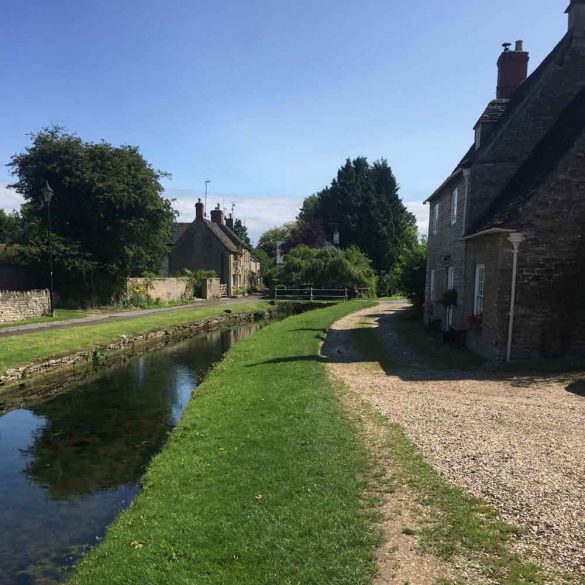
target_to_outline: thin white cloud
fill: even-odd
[[[232,202],[236,203],[234,215],[242,220],[248,229],[251,238],[255,243],[263,232],[271,228],[294,220],[298,214],[303,200],[302,196],[296,197],[274,196],[270,197],[254,196],[247,197],[230,194],[213,193],[208,195],[208,208],[212,210],[218,203],[226,208],[227,213],[231,211]],[[194,191],[171,189],[165,192],[165,196],[174,200],[173,206],[179,213],[179,221],[193,221],[195,214],[194,204],[200,195]]]
[[[3,209],[8,212],[18,210],[20,209],[20,206],[23,202],[23,198],[17,193],[13,190],[8,188],[8,182],[0,182],[0,209]]]
[[[215,193],[208,196],[208,208],[212,208],[219,203],[225,206],[227,211],[231,210],[232,201],[236,203],[235,216],[241,219],[247,226],[252,239],[255,243],[259,236],[265,231],[271,228],[294,220],[298,214],[304,197],[278,196],[269,197],[257,196],[246,197],[232,194],[219,194]],[[193,221],[195,213],[194,206],[199,194],[195,191],[183,189],[169,189],[163,194],[170,199],[174,199],[173,207],[179,212],[179,221]],[[0,182],[0,208],[9,211],[18,210],[23,201],[20,195],[7,187],[8,182]],[[406,207],[416,216],[417,226],[421,234],[426,235],[428,227],[428,207],[420,202],[405,202]]]
[[[409,211],[415,215],[419,234],[426,236],[428,231],[429,211],[428,206],[420,202],[403,202]]]

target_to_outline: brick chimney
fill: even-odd
[[[226,223],[227,227],[233,230],[234,230],[234,220],[232,214],[230,214],[226,219]]]
[[[203,220],[204,218],[204,205],[201,200],[200,197],[195,205],[196,215],[196,220]]]
[[[568,30],[576,36],[585,36],[585,0],[572,0],[566,11],[568,15]]]
[[[211,221],[220,225],[224,225],[224,215],[223,211],[220,207],[220,204],[218,203],[216,208],[211,211]]]
[[[515,50],[510,50],[511,43],[503,43],[504,49],[498,60],[498,72],[497,99],[506,99],[510,98],[516,89],[527,79],[528,73],[528,69],[529,53],[524,51],[523,45],[523,41],[516,41]]]

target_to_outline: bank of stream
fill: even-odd
[[[122,366],[106,371],[98,378],[78,385],[56,396],[5,413],[0,419],[0,499],[2,506],[0,517],[0,585],[49,585],[63,581],[69,575],[69,569],[101,539],[112,520],[129,505],[140,490],[140,479],[152,457],[161,449],[206,371],[239,339],[255,332],[263,323],[246,323],[225,329],[204,333],[161,350],[132,359]]]

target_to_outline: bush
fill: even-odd
[[[192,291],[193,296],[200,297],[202,296],[202,291],[203,281],[212,278],[216,278],[218,274],[213,270],[201,269],[194,272],[188,269],[184,269],[181,274],[182,278],[186,281],[186,297]]]
[[[425,300],[426,267],[427,247],[427,241],[425,239],[419,242],[404,254],[397,269],[397,280],[399,288],[417,308],[421,308]]]

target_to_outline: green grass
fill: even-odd
[[[372,529],[367,500],[368,454],[344,412],[318,353],[323,331],[336,320],[365,305],[351,302],[289,318],[271,325],[237,344],[213,370],[186,410],[164,451],[154,459],[144,479],[144,489],[132,506],[113,523],[103,544],[81,564],[70,582],[77,585],[118,584],[162,585],[169,584],[226,585],[370,585],[376,570],[374,554],[379,535]]]
[[[55,317],[39,317],[13,322],[0,324],[0,329],[32,324],[41,323],[49,323],[58,321],[62,321],[80,318],[84,317],[88,315],[88,311],[83,310],[61,309],[55,309]]]
[[[6,369],[34,361],[39,361],[78,351],[90,349],[110,343],[125,335],[129,336],[138,335],[176,325],[190,323],[223,313],[225,309],[224,305],[214,307],[200,308],[153,314],[133,319],[108,323],[100,323],[84,326],[54,330],[41,331],[18,336],[1,338],[0,365],[0,374]],[[244,313],[266,310],[270,305],[265,301],[256,303],[232,304],[228,306],[233,312]]]

